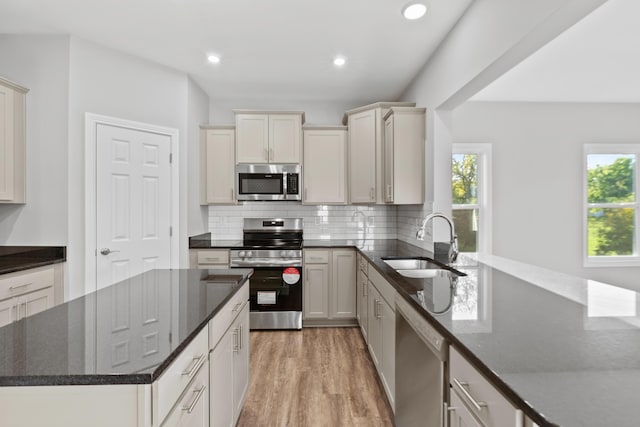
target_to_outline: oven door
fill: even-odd
[[[251,312],[302,312],[302,273],[300,267],[254,267],[254,273],[250,280],[250,308]]]

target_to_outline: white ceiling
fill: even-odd
[[[472,0],[425,0],[430,9],[425,17],[417,21],[406,21],[400,14],[407,0],[55,0],[2,0],[0,4],[0,32],[5,33],[43,33],[70,34],[180,70],[188,74],[214,99],[298,99],[318,101],[349,100],[395,100],[407,86],[468,6]],[[331,62],[335,55],[344,55],[348,62],[342,69],[335,68]],[[218,65],[209,64],[205,58],[211,53],[219,54],[222,60]]]
[[[610,0],[609,1],[512,69],[473,97],[472,100],[489,101],[616,102],[640,102],[640,0]]]

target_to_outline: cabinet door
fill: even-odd
[[[355,251],[351,250],[332,250],[332,274],[331,291],[330,318],[356,318],[356,260]]]
[[[269,116],[265,114],[236,114],[236,163],[268,163],[269,149]]]
[[[349,191],[351,203],[374,203],[376,192],[376,109],[350,115],[348,120],[349,148]]]
[[[207,362],[200,367],[196,376],[171,412],[161,426],[192,427],[209,427],[209,403],[208,376],[209,372]]]
[[[233,408],[233,374],[234,344],[237,337],[236,332],[231,328],[221,339],[210,354],[210,363],[209,367],[210,373],[210,427],[229,427],[234,425]]]
[[[477,420],[465,405],[456,392],[452,389],[450,389],[450,402],[448,414],[444,415],[449,417],[449,427],[484,427],[484,425]]]
[[[314,204],[343,204],[347,203],[346,194],[346,132],[342,130],[304,130],[304,182],[303,203]]]
[[[394,200],[394,142],[394,117],[392,114],[385,122],[385,136],[383,141],[384,171],[384,179],[383,183],[384,195],[384,201],[391,204]]]
[[[357,301],[358,319],[362,334],[366,343],[368,340],[368,288],[369,284],[366,276],[362,270],[358,270],[357,274],[358,280],[358,292]]]
[[[25,295],[20,298],[20,304],[23,308],[22,316],[20,318],[32,315],[53,307],[54,303],[54,294],[53,287],[48,287]]]
[[[304,317],[308,319],[325,319],[329,317],[329,268],[328,264],[310,264],[305,267],[305,287],[303,292],[304,298]]]
[[[298,164],[301,160],[301,147],[302,137],[301,122],[302,120],[300,114],[275,114],[268,116],[269,140],[269,147],[268,158],[270,163],[293,163]]]
[[[236,320],[235,325],[237,336],[237,344],[235,349],[233,365],[233,375],[234,417],[234,424],[237,420],[243,407],[249,383],[249,303],[246,303],[244,308],[241,312]]]
[[[0,157],[0,200],[7,201],[13,200],[14,182],[13,184],[14,174],[14,104],[13,100],[14,92],[12,89],[0,85],[0,152],[2,155]]]
[[[392,408],[394,408],[395,396],[395,313],[388,303],[381,298],[382,301],[379,305],[379,312],[381,327],[381,344],[380,349],[381,355],[379,359],[381,363],[380,373],[382,382],[384,386]]]
[[[231,204],[235,203],[235,131],[232,129],[210,129],[206,131],[204,153],[200,154],[205,156],[204,170],[205,182],[201,183],[206,192],[204,200],[205,204]]]
[[[10,298],[0,301],[0,327],[7,325],[13,322],[16,318],[16,300],[13,298]]]
[[[368,288],[368,346],[373,361],[376,367],[380,370],[381,342],[382,337],[381,332],[381,324],[379,316],[381,300],[382,299],[376,288],[370,285]]]

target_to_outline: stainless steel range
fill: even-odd
[[[303,222],[301,218],[244,218],[243,247],[231,251],[230,264],[231,268],[254,268],[254,274],[250,280],[250,329],[302,329],[302,258]]]

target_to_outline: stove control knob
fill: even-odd
[[[280,257],[283,257],[284,258],[288,256],[288,252],[286,251],[281,251],[280,253]]]
[[[291,250],[293,251],[288,251],[288,257],[294,258],[296,256],[295,251]]]
[[[248,251],[246,254],[246,257],[252,257],[253,255],[252,251]]]
[[[239,251],[238,256],[242,258],[245,257],[246,254],[245,251]]]

